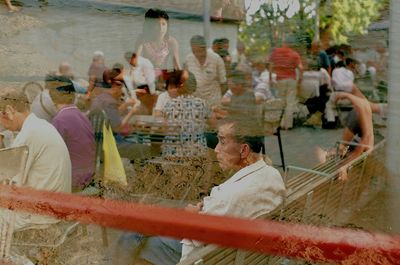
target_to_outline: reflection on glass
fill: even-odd
[[[211,27],[208,34],[203,33],[202,0],[134,1],[117,0],[79,1],[42,1],[24,0],[0,5],[0,148],[26,145],[30,148],[25,186],[55,191],[78,192],[110,201],[115,199],[169,207],[183,208],[204,213],[256,218],[261,214],[280,221],[327,226],[341,225],[348,222],[363,229],[391,232],[381,208],[386,203],[383,196],[375,197],[385,186],[385,144],[388,110],[389,10],[386,1],[365,1],[347,0],[345,8],[340,0],[322,1],[307,0],[303,1],[210,0]],[[85,238],[75,241],[84,246],[87,239],[90,243],[87,253],[82,249],[77,256],[60,254],[65,264],[77,264],[75,258],[87,261],[82,256],[94,253],[109,257],[114,255],[127,262],[123,255],[136,255],[130,248],[140,241],[147,242],[146,251],[157,245],[171,244],[175,262],[181,258],[182,243],[163,238],[144,240],[141,234],[120,236],[119,232],[109,232],[110,245],[128,249],[127,253],[111,254],[115,249],[98,246],[101,230],[96,228]],[[14,229],[27,228],[55,220],[34,216],[20,220],[26,214],[18,211]],[[186,239],[183,248],[194,249],[205,244]],[[0,173],[16,166],[4,159],[0,161]],[[356,211],[362,213],[352,218],[348,213]],[[13,13],[15,4],[23,8]],[[289,169],[288,173],[283,187],[282,178]],[[45,256],[37,259],[44,264]],[[287,195],[281,194],[286,187]]]

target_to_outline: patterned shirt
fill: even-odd
[[[162,151],[164,156],[193,157],[204,155],[206,150],[206,140],[204,136],[204,132],[206,128],[206,121],[211,115],[211,111],[204,100],[193,96],[180,96],[171,100],[165,105],[164,112],[165,117],[170,124],[178,124],[180,128],[180,132],[178,136],[169,136],[165,137]]]

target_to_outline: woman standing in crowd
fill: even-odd
[[[157,9],[149,9],[145,14],[145,19],[142,32],[138,39],[136,46],[137,54],[138,56],[142,56],[150,60],[153,64],[155,68],[157,77],[160,77],[163,72],[162,70],[175,69],[177,70],[181,68],[179,56],[179,46],[177,40],[173,37],[169,35],[169,29],[168,25],[169,17],[165,11]],[[172,57],[172,67],[169,61]]]

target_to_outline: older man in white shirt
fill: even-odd
[[[195,205],[186,206],[186,211],[197,212],[204,214],[233,216],[253,219],[261,216],[273,210],[282,203],[285,192],[285,187],[279,171],[265,163],[260,154],[263,147],[263,137],[251,136],[249,122],[230,120],[220,126],[218,136],[219,142],[215,150],[220,167],[226,171],[235,172],[233,176],[220,185],[213,188],[210,195],[204,198],[202,202]],[[144,264],[159,264],[166,265],[175,264],[187,258],[193,250],[205,245],[200,242],[188,239],[179,240],[163,237],[150,237],[138,256]],[[132,256],[135,249],[142,243],[145,236],[138,234],[124,234],[119,241],[119,248],[116,252],[114,264],[132,264]]]
[[[213,52],[207,50],[206,43],[203,36],[196,35],[192,37],[190,41],[192,53],[187,56],[185,62],[185,69],[194,74],[197,82],[197,87],[196,92],[192,95],[204,99],[211,107],[219,104],[222,96],[223,87],[226,83],[226,72],[224,63],[220,56]]]
[[[14,89],[3,89],[0,93],[0,123],[7,129],[18,133],[13,143],[13,146],[28,146],[29,152],[26,167],[26,173],[22,176],[17,176],[13,179],[17,184],[34,188],[58,192],[71,192],[71,164],[68,150],[62,138],[54,127],[46,121],[38,118],[32,113],[30,113],[28,100],[24,94]],[[51,224],[57,223],[59,220],[49,217],[17,212],[14,224],[15,230],[29,229],[33,228],[40,229],[45,228]],[[0,211],[0,221],[7,220],[7,212]]]

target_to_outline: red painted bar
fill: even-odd
[[[351,262],[345,264],[356,264],[352,261],[368,260],[380,264],[400,264],[400,236],[392,236],[345,229],[320,228],[312,226],[287,224],[277,222],[260,220],[248,220],[216,216],[201,215],[180,210],[147,205],[136,204],[119,201],[104,200],[99,198],[85,197],[70,194],[56,193],[9,186],[0,186],[0,207],[46,215],[68,220],[76,220],[83,223],[90,223],[125,230],[135,231],[147,234],[170,236],[177,238],[190,238],[229,247],[242,249],[295,258],[300,258],[308,260],[334,262]]]

